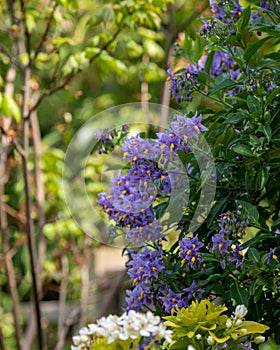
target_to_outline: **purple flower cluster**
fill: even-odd
[[[225,268],[227,262],[234,263],[238,267],[242,267],[243,252],[238,242],[238,239],[242,238],[245,233],[245,229],[251,220],[250,218],[245,216],[241,211],[242,207],[240,205],[237,211],[233,213],[223,213],[220,215],[219,226],[219,233],[215,234],[211,239],[212,241],[211,250],[214,252],[218,252],[218,256],[223,269]]]
[[[264,8],[266,10],[279,11],[279,4],[280,6],[279,0],[272,0],[268,1],[261,1],[260,3],[260,7]]]
[[[236,34],[235,24],[238,20],[243,10],[243,9],[238,0],[232,0],[225,2],[221,0],[209,0],[212,16],[210,20],[202,20],[203,24],[200,34],[205,37],[208,38],[212,36],[217,37],[223,40],[229,36]]]
[[[198,82],[197,79],[199,72],[205,72],[205,64],[207,59],[207,55],[203,55],[198,62],[197,67],[192,64],[187,65],[186,70],[182,74],[174,75],[170,69],[166,72],[169,74],[171,81],[170,91],[172,95],[176,100],[177,104],[184,101],[191,101],[193,97],[193,93],[197,87]],[[209,74],[211,77],[216,78],[220,75],[227,72],[232,80],[237,80],[240,75],[240,70],[233,61],[228,54],[221,52],[217,51],[214,53],[212,65],[210,69]],[[239,93],[243,90],[239,88],[234,88],[234,90],[229,91],[227,95],[231,95],[233,93]],[[204,87],[200,86],[200,89],[205,89]]]
[[[108,215],[109,219],[115,222],[116,226],[122,228],[126,233],[126,239],[134,243],[140,244],[146,241],[154,241],[162,237],[160,221],[156,219],[156,214],[155,205],[159,199],[170,194],[174,189],[179,188],[184,179],[185,173],[190,171],[190,169],[182,169],[177,151],[181,150],[188,153],[188,140],[199,135],[203,131],[208,129],[201,124],[202,116],[195,116],[188,118],[184,116],[176,115],[174,119],[171,123],[171,128],[163,133],[157,133],[157,139],[143,139],[138,135],[124,138],[122,148],[124,158],[131,164],[126,174],[117,173],[111,181],[109,194],[104,192],[100,193],[97,201],[101,207],[101,210]]]
[[[159,274],[164,270],[164,266],[162,253],[162,249],[160,248],[157,250],[152,250],[148,247],[144,247],[140,252],[127,251],[130,258],[126,265],[128,269],[128,274],[132,281],[135,286],[132,290],[127,290],[127,296],[126,301],[128,306],[127,309],[131,309],[139,311],[145,306],[149,306],[152,302],[153,298],[153,282],[159,279]]]
[[[187,264],[188,269],[192,269],[195,270],[202,265],[202,261],[201,254],[198,250],[205,245],[203,243],[199,241],[199,240],[197,235],[192,238],[186,237],[179,241],[179,256],[182,258],[181,263],[182,265]]]
[[[169,89],[171,93],[175,98],[177,102],[177,103],[181,103],[183,101],[191,101],[192,99],[193,91],[197,88],[198,80],[197,81],[198,75],[198,70],[196,66],[192,64],[189,64],[184,71],[179,74],[174,75],[171,69],[168,69],[167,72],[169,76],[171,81],[171,85]]]

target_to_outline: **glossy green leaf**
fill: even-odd
[[[243,156],[249,157],[253,157],[254,155],[249,146],[244,144],[239,144],[235,146],[231,149],[238,154],[239,154]]]
[[[222,90],[226,90],[231,87],[237,86],[238,84],[238,83],[230,79],[226,79],[219,84],[215,86],[211,89],[210,88],[209,94],[210,96]]]
[[[237,284],[233,284],[230,289],[230,293],[231,297],[235,302],[236,305],[240,305],[242,304],[246,306],[248,306],[249,298],[249,294],[247,290],[243,287],[242,287]]]
[[[243,210],[245,210],[246,214],[251,218],[253,222],[258,222],[259,218],[259,214],[257,208],[252,204],[248,202],[242,200],[238,200],[237,203],[239,205],[241,205]]]
[[[239,19],[238,20],[236,25],[238,29],[242,30],[245,29],[249,22],[251,17],[251,12],[250,5],[243,10]]]
[[[252,246],[250,249],[249,247],[248,253],[248,257],[250,260],[251,261],[256,264],[259,263],[260,259],[260,254],[257,249],[253,248]]]
[[[252,57],[266,42],[267,41],[272,37],[270,36],[269,36],[262,39],[261,39],[250,45],[249,45],[244,54],[244,58],[247,63]]]

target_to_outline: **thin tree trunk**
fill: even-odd
[[[7,160],[9,148],[9,141],[8,137],[9,131],[12,121],[11,117],[7,118],[3,118],[3,133],[1,138],[2,148],[0,160],[0,224],[2,235],[2,240],[5,268],[7,273],[9,289],[11,294],[13,319],[15,331],[16,343],[17,349],[20,350],[21,348],[21,344],[22,334],[19,322],[19,300],[17,290],[17,286],[15,274],[12,259],[10,252],[9,240],[8,235],[8,223],[4,200],[5,186],[7,179],[6,170]],[[14,82],[16,75],[16,71],[14,67],[10,67],[6,76],[5,89],[6,94],[13,98],[14,88]]]
[[[61,259],[62,267],[61,271],[62,275],[62,279],[60,284],[59,299],[58,321],[58,328],[57,337],[58,341],[56,345],[55,350],[61,350],[65,342],[66,333],[68,330],[68,328],[66,324],[66,306],[67,290],[68,282],[69,270],[69,266],[68,259],[66,255],[62,255]]]
[[[168,30],[166,34],[167,37],[166,52],[165,66],[164,67],[165,71],[172,66],[173,59],[172,55],[173,51],[173,46],[177,38],[179,33],[185,31],[197,17],[203,13],[209,6],[208,1],[204,1],[200,4],[198,4],[190,16],[176,28],[174,21],[173,15],[174,9],[174,5],[170,3],[167,5],[168,19]],[[170,93],[168,85],[165,80],[162,87],[162,96],[161,103],[162,107],[161,112],[161,127],[164,128],[166,127],[168,119],[168,108],[165,107],[170,105]]]
[[[5,345],[3,333],[1,327],[0,330],[0,350],[6,350],[6,346]]]
[[[89,274],[89,270],[92,253],[92,249],[89,245],[90,239],[87,235],[85,239],[84,261],[82,267],[82,272],[81,270],[82,276],[81,297],[80,311],[79,328],[81,328],[85,325],[86,321],[88,303],[89,295],[90,279]]]
[[[41,166],[41,136],[37,113],[36,111],[31,113],[30,119],[30,123],[32,132],[34,151],[35,177],[35,185],[36,183],[35,191],[35,195],[37,208],[38,224],[37,226],[38,230],[38,273],[41,274],[46,251],[46,240],[43,232],[43,228],[46,221],[44,211],[45,199],[45,195],[43,179],[43,174]],[[39,293],[42,298],[42,287],[40,282],[39,284]]]

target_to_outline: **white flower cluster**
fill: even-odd
[[[95,337],[99,338],[101,337],[107,339],[107,343],[110,344],[117,340],[122,340],[124,341],[129,339],[134,340],[140,337],[155,337],[158,339],[164,339],[171,344],[171,337],[172,331],[167,329],[166,328],[161,321],[159,316],[155,316],[152,312],[148,311],[147,313],[140,313],[133,310],[130,310],[119,317],[115,315],[110,315],[107,317],[103,317],[98,320],[96,324],[90,324],[79,331],[79,335],[73,337],[72,340],[74,345],[71,346],[71,350],[80,350],[89,348]]]

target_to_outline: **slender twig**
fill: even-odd
[[[174,42],[176,39],[179,33],[183,31],[188,27],[189,27],[192,22],[200,15],[209,7],[209,1],[204,1],[202,4],[202,5],[196,7],[190,16],[186,18],[186,20],[180,24],[174,32],[171,38],[172,41]]]
[[[24,68],[24,67],[14,56],[13,57],[1,43],[0,46],[0,52],[4,54],[10,61],[10,62],[16,66],[21,70],[25,69]]]
[[[166,34],[167,40],[166,51],[165,68],[164,66],[165,72],[172,64],[172,60],[173,46],[177,38],[179,33],[182,32],[191,25],[192,22],[207,9],[209,5],[208,1],[204,1],[201,5],[196,7],[190,16],[176,28],[174,21],[173,11],[174,12],[173,4],[168,4],[167,10],[168,16],[168,30]],[[163,83],[162,92],[161,105],[163,106],[161,112],[161,128],[165,127],[167,123],[168,114],[168,110],[165,106],[169,106],[170,102],[170,92],[167,84],[165,82]]]
[[[51,23],[54,16],[55,11],[58,5],[58,3],[54,3],[53,6],[52,11],[48,19],[47,20],[45,30],[43,34],[40,42],[31,60],[31,64],[34,62],[38,55],[42,50],[45,42],[46,42],[50,29]]]
[[[25,7],[26,7],[26,3],[24,0],[20,0],[21,11],[22,17],[22,21],[24,29],[24,34],[26,42],[26,51],[28,55],[29,61],[29,67],[31,63],[31,38],[30,34],[28,30],[26,18]]]

